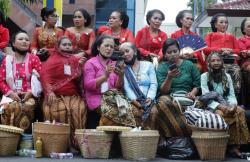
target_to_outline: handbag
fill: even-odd
[[[176,101],[179,106],[190,106],[194,104],[194,101],[193,100],[186,97],[187,93],[186,91],[177,91],[175,92],[170,94],[170,96],[174,99],[172,100]]]
[[[37,53],[37,55],[39,58],[41,62],[43,62],[47,60],[49,56],[49,52],[48,51],[44,49],[40,49]]]

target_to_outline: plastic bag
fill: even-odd
[[[193,158],[196,154],[196,150],[194,145],[190,137],[171,137],[166,140],[161,144],[158,147],[157,153],[161,156],[167,158],[177,160],[182,160],[189,159]]]
[[[42,88],[41,83],[38,78],[38,74],[34,69],[31,77],[31,90],[32,94],[36,97],[40,97],[41,91],[42,93]]]

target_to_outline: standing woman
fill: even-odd
[[[250,73],[250,18],[246,18],[242,21],[241,26],[241,31],[243,35],[240,39],[239,37],[238,43],[239,41],[239,45],[241,52],[240,50],[240,55],[242,59],[241,64],[242,69],[246,71],[249,71]]]
[[[117,10],[112,12],[109,18],[109,23],[108,21],[109,27],[109,28],[101,34],[105,35],[109,35],[115,38],[115,39],[119,39],[117,40],[119,41],[114,43],[120,43],[115,45],[117,45],[121,44],[125,42],[129,42],[134,43],[135,41],[134,37],[132,32],[127,28],[129,23],[129,18],[127,14],[123,11],[122,11]],[[119,48],[118,49],[119,51]]]
[[[83,52],[84,55],[86,56],[90,56],[91,54],[91,47],[95,39],[95,33],[93,29],[89,28],[89,26],[91,23],[91,17],[89,13],[84,9],[77,9],[74,13],[73,21],[74,25],[73,27],[70,27],[66,29],[65,34],[67,36],[70,38],[73,44],[73,49],[76,53]]]
[[[196,33],[192,32],[191,29],[193,21],[193,16],[191,11],[189,10],[183,10],[179,12],[176,17],[176,24],[180,29],[171,34],[171,38],[176,39],[183,36],[184,35],[196,35]],[[200,67],[202,72],[206,70],[206,65],[204,60],[202,56],[202,54],[199,50],[199,52],[191,53],[187,53],[183,56],[186,60],[187,59],[195,57],[198,59],[198,67]]]
[[[207,56],[213,52],[216,52],[220,54],[225,58],[232,56],[235,58],[234,63],[227,63],[225,64],[226,68],[226,71],[231,75],[233,82],[235,90],[235,93],[238,94],[240,93],[241,83],[241,75],[240,68],[237,64],[237,61],[238,55],[240,51],[239,47],[238,42],[234,36],[226,32],[228,28],[228,20],[225,14],[221,13],[218,13],[212,17],[210,24],[213,32],[210,33],[205,36],[205,40],[207,44],[207,48],[204,49],[204,52]]]
[[[22,31],[13,35],[11,43],[14,53],[13,55],[9,54],[5,57],[1,66],[0,71],[0,89],[3,94],[13,100],[13,102],[9,104],[7,108],[5,109],[5,113],[1,115],[1,124],[12,125],[19,127],[23,129],[27,132],[31,128],[30,126],[34,119],[35,101],[31,89],[32,88],[31,77],[32,73],[40,73],[41,67],[41,63],[38,57],[29,53],[30,40],[26,32]]]
[[[7,47],[9,43],[9,38],[10,40],[9,35],[9,30],[3,26],[4,18],[2,13],[0,11],[0,52],[1,52],[3,51],[5,47]]]
[[[152,60],[153,57],[159,58],[157,59],[160,60],[163,58],[162,50],[162,46],[165,41],[167,38],[167,34],[159,29],[162,23],[165,19],[165,16],[163,12],[157,9],[156,9],[148,11],[146,18],[146,19],[148,26],[147,26],[142,29],[137,33],[135,41],[136,41],[136,46],[139,50],[143,60]]]
[[[53,9],[47,8],[46,7],[41,10],[41,15],[42,19],[45,23],[43,27],[37,27],[33,33],[32,38],[31,47],[31,51],[33,54],[37,54],[37,52],[44,51],[48,52],[49,50],[54,48],[56,44],[60,37],[62,37],[64,33],[62,29],[55,27],[55,25],[58,19],[58,15],[57,14],[56,9]]]
[[[101,108],[100,110],[102,95],[103,93],[111,89],[121,89],[123,86],[123,74],[119,68],[115,67],[116,62],[115,62],[110,59],[114,51],[114,40],[111,36],[103,35],[98,37],[94,43],[92,47],[92,54],[94,57],[88,60],[85,65],[83,74],[84,78],[84,85],[85,97],[89,112],[88,110],[87,128],[93,128],[95,129],[98,125],[100,120],[101,114]]]

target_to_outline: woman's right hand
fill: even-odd
[[[54,92],[50,92],[48,95],[48,105],[50,105],[51,106],[53,102],[57,101],[56,100],[56,94],[55,96]]]
[[[15,101],[21,101],[21,99],[18,94],[19,93],[12,92],[7,96],[10,98]]]
[[[176,69],[170,70],[168,71],[167,78],[170,79],[174,79],[172,78],[176,77],[180,76],[181,73],[180,72],[177,68]]]

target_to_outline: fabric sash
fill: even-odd
[[[131,88],[135,94],[137,98],[137,101],[141,104],[143,109],[144,109],[144,114],[143,112],[142,120],[145,121],[149,116],[153,103],[152,101],[151,105],[147,106],[146,103],[146,99],[147,99],[145,95],[143,94],[138,85],[134,77],[129,68],[129,67],[128,65],[125,69],[125,72],[124,72],[129,84],[130,84]]]
[[[15,57],[11,55],[7,55],[6,58],[6,81],[8,85],[12,90],[16,90],[15,80],[16,76],[15,77],[16,71],[16,61]],[[29,74],[28,69],[29,58],[29,54],[27,53],[24,60],[25,64],[25,73],[27,81],[30,80],[31,74]],[[29,86],[30,82],[27,82],[29,88]]]

